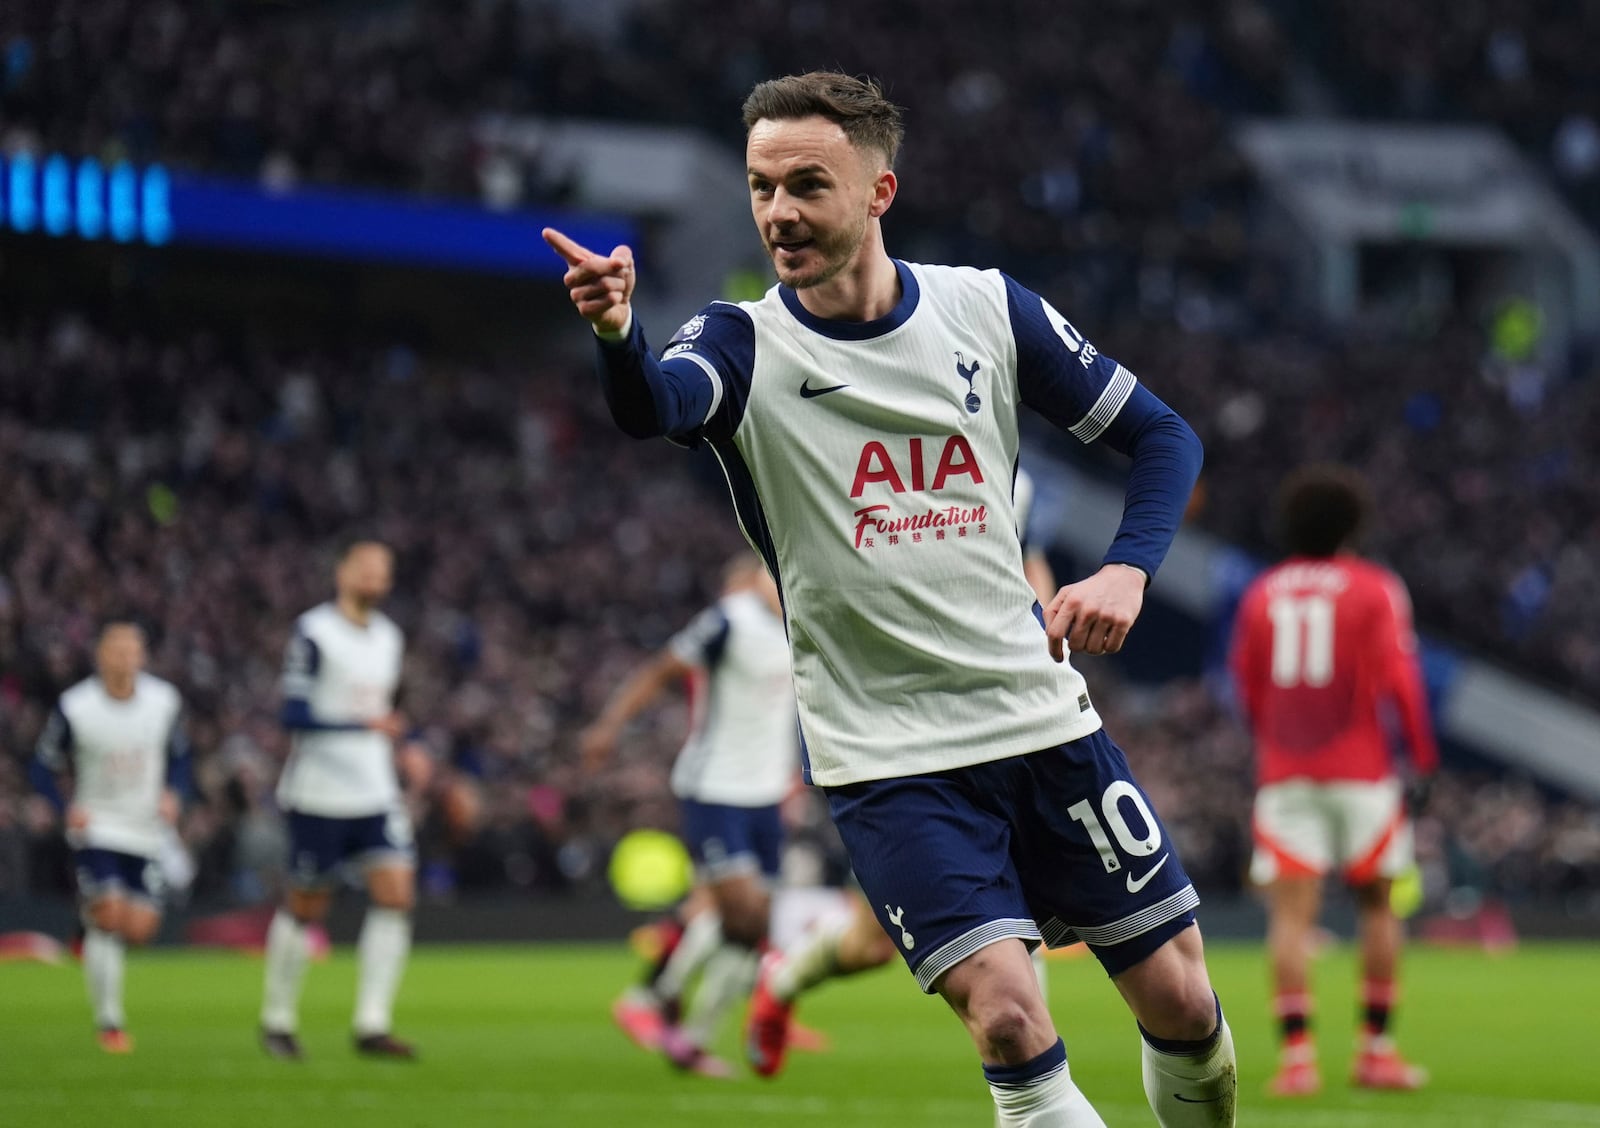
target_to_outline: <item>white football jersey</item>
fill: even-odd
[[[743,807],[769,806],[780,801],[787,792],[799,767],[797,716],[784,624],[757,594],[742,591],[725,597],[702,613],[668,643],[678,658],[697,668],[690,734],[674,765],[670,783],[676,796],[701,802]]]
[[[280,807],[322,817],[356,817],[383,813],[394,807],[399,797],[392,741],[381,733],[357,727],[390,714],[402,672],[404,641],[401,630],[384,614],[373,610],[365,627],[345,617],[333,603],[325,603],[299,616],[286,654],[282,685],[285,699],[305,701],[316,724],[352,727],[293,731],[290,752],[277,789]]]
[[[61,697],[39,741],[38,757],[49,769],[75,773],[73,804],[89,817],[85,830],[68,832],[72,846],[108,849],[153,859],[162,853],[165,831],[158,807],[166,783],[168,760],[181,740],[178,727],[182,704],[178,690],[168,682],[147,674],[140,674],[130,699],[111,697],[98,677],[91,677],[70,688]]]
[[[784,600],[808,777],[821,786],[931,772],[1027,753],[1086,736],[1101,726],[1078,671],[1052,660],[1024,573],[1011,486],[1018,459],[1018,410],[1026,400],[1086,444],[1102,435],[1133,393],[1137,382],[1126,369],[1104,357],[1055,309],[998,272],[897,263],[903,296],[891,314],[870,323],[829,322],[806,311],[793,290],[777,285],[756,303],[715,303],[679,330],[662,357],[662,366],[692,377],[696,368],[714,388],[703,426],[679,439],[708,439],[723,464],[744,532],[778,577]]]

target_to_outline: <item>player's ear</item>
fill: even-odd
[[[873,185],[873,194],[868,214],[873,218],[881,217],[891,206],[897,193],[898,182],[893,170],[885,169],[878,173]]]

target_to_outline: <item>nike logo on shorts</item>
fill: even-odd
[[[1181,1094],[1174,1093],[1173,1095],[1176,1100],[1185,1103],[1214,1103],[1222,1099],[1222,1095],[1203,1099],[1186,1097]]]
[[[1161,870],[1170,856],[1170,854],[1163,856],[1161,860],[1141,877],[1136,879],[1132,874],[1128,874],[1126,880],[1126,887],[1129,894],[1137,893],[1144,888],[1157,872]]]
[[[809,378],[802,383],[800,390],[801,397],[808,399],[820,396],[848,387],[848,384],[842,383],[827,387],[811,388],[809,384]]]

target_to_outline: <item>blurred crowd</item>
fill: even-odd
[[[1196,519],[1234,542],[1269,553],[1266,499],[1285,470],[1306,458],[1335,458],[1363,468],[1377,487],[1380,518],[1367,546],[1409,582],[1424,629],[1595,702],[1600,700],[1600,372],[1589,351],[1557,357],[1462,310],[1397,303],[1334,333],[1286,317],[1282,266],[1251,247],[1249,177],[1227,134],[1233,118],[1313,102],[1354,116],[1498,123],[1594,218],[1600,218],[1600,70],[1590,61],[1600,8],[1544,1],[1288,3],[1277,0],[756,1],[731,7],[715,0],[429,0],[368,4],[245,5],[198,0],[64,0],[0,6],[0,148],[124,156],[287,185],[351,183],[512,204],[569,200],[570,174],[534,158],[512,168],[477,144],[473,123],[486,112],[552,114],[689,124],[738,141],[737,105],[758,78],[817,65],[881,75],[908,112],[902,193],[887,224],[898,255],[1002,265],[1041,291],[1196,425],[1208,449]],[[603,777],[580,775],[570,741],[629,666],[712,597],[722,562],[742,545],[725,506],[680,452],[618,438],[583,384],[486,359],[432,356],[386,341],[298,350],[203,332],[131,335],[70,313],[43,319],[0,311],[0,841],[0,890],[60,888],[66,873],[51,810],[27,791],[22,764],[53,695],[82,675],[99,616],[133,612],[152,628],[153,669],[181,686],[202,765],[181,834],[198,864],[195,895],[252,902],[270,891],[283,846],[270,788],[286,747],[276,723],[276,665],[294,616],[328,595],[332,544],[355,525],[394,544],[401,568],[392,610],[411,639],[405,707],[416,723],[401,755],[431,896],[478,888],[551,888],[593,880],[608,844],[630,824],[670,825],[664,770],[684,721],[682,708],[660,710]],[[1110,692],[1107,710],[1206,885],[1237,888],[1247,851],[1248,751],[1234,724],[1199,683]],[[1565,894],[1600,879],[1595,813],[1512,781],[1448,778],[1421,836],[1436,881]],[[538,358],[561,377],[585,362]]]
[[[881,75],[912,117],[896,223],[926,240],[932,257],[1004,262],[1037,281],[1069,255],[1091,285],[1129,290],[1141,269],[1171,270],[1184,285],[1238,289],[1251,281],[1246,252],[1246,170],[1229,137],[1230,117],[1309,106],[1362,118],[1481,121],[1504,128],[1594,220],[1600,220],[1600,90],[1589,55],[1600,26],[1594,7],[1551,0],[1284,3],[1279,0],[951,0],[933,9],[906,0],[721,3],[716,0],[645,0],[593,6],[564,0],[416,0],[366,5],[246,5],[194,0],[64,0],[0,8],[0,145],[165,161],[287,186],[301,181],[374,185],[428,194],[485,196],[500,205],[561,200],[574,190],[570,172],[533,158],[519,168],[480,148],[474,126],[485,113],[541,114],[690,124],[738,141],[738,103],[757,79],[818,66]]]
[[[501,201],[562,199],[571,186],[558,168],[507,170],[475,146],[471,122],[484,112],[556,113],[694,124],[738,141],[737,105],[754,80],[816,64],[884,75],[909,114],[902,191],[889,223],[897,252],[910,258],[1001,264],[1043,292],[1199,425],[1208,444],[1210,501],[1198,517],[1221,534],[1263,548],[1260,499],[1302,454],[1350,459],[1383,483],[1385,521],[1372,546],[1411,582],[1426,627],[1600,701],[1600,515],[1595,443],[1597,382],[1593,353],[1499,352],[1462,310],[1373,309],[1338,336],[1307,331],[1285,319],[1283,266],[1251,249],[1247,171],[1227,135],[1232,118],[1304,103],[1308,61],[1327,107],[1365,116],[1482,120],[1501,124],[1581,199],[1600,183],[1600,83],[1585,51],[1598,33],[1594,7],[1543,2],[1285,4],[1256,0],[1017,0],[858,4],[837,0],[726,5],[714,0],[663,0],[595,6],[555,0],[428,0],[360,6],[305,4],[283,9],[182,0],[69,0],[0,8],[0,144],[151,158],[283,183],[340,180],[435,194],[489,193]]]
[[[1588,361],[1575,378],[1496,353],[1482,330],[1453,318],[1422,330],[1427,342],[1357,328],[1335,335],[1290,330],[1239,335],[1184,331],[1170,324],[1122,325],[1096,342],[1108,353],[1126,361],[1197,428],[1207,448],[1197,519],[1209,529],[1270,559],[1277,554],[1270,531],[1271,499],[1280,476],[1303,460],[1340,460],[1364,471],[1378,502],[1364,548],[1399,572],[1410,588],[1422,630],[1596,703],[1600,703],[1600,478],[1600,366]]]
[[[1551,0],[1472,0],[1466,3],[1428,0],[1396,5],[1378,0],[1342,0],[1338,3],[1278,5],[1298,47],[1309,54],[1324,74],[1338,77],[1340,94],[1353,116],[1423,121],[1467,121],[1499,127],[1551,172],[1555,181],[1593,222],[1600,221],[1600,84],[1592,60],[1592,46],[1600,36],[1600,12],[1594,5]]]
[[[459,884],[557,886],[586,877],[625,822],[672,817],[663,779],[682,716],[663,712],[604,778],[579,778],[569,741],[629,667],[713,598],[723,563],[744,545],[720,498],[698,486],[679,452],[662,444],[638,445],[614,432],[579,369],[434,362],[401,347],[296,354],[238,345],[201,332],[164,339],[110,333],[71,313],[44,322],[9,321],[0,334],[0,645],[0,888],[65,879],[60,857],[30,877],[18,843],[51,834],[56,816],[26,794],[24,762],[55,696],[83,675],[101,617],[132,614],[151,631],[152,670],[180,686],[199,759],[199,794],[184,818],[183,838],[200,863],[199,892],[256,899],[282,859],[281,831],[270,793],[287,746],[278,726],[277,667],[296,615],[331,596],[332,550],[340,537],[359,531],[395,546],[399,580],[390,611],[409,635],[403,706],[415,725],[401,758],[428,852],[451,862],[426,876],[444,894]]]
[[[195,331],[158,337],[112,331],[78,314],[0,321],[0,571],[0,892],[65,892],[69,875],[56,811],[27,789],[26,760],[54,697],[84,674],[97,623],[106,615],[134,615],[151,629],[152,668],[185,694],[198,783],[179,830],[196,868],[192,897],[208,903],[254,904],[271,895],[281,874],[285,840],[271,790],[287,747],[276,720],[278,663],[295,615],[329,596],[332,546],[352,530],[382,537],[398,550],[399,581],[389,609],[409,636],[403,707],[414,725],[398,757],[419,834],[425,896],[596,885],[610,844],[632,825],[674,826],[665,773],[688,719],[682,702],[656,711],[634,730],[616,762],[595,776],[580,771],[574,737],[630,668],[713,597],[724,561],[743,547],[724,500],[698,480],[693,459],[662,444],[636,444],[617,435],[574,363],[542,358],[543,369],[431,357],[397,345],[296,352]],[[1239,889],[1248,853],[1249,750],[1242,732],[1202,682],[1178,682],[1153,692],[1115,685],[1108,670],[1093,669],[1098,699],[1206,888]],[[1518,895],[1575,893],[1600,881],[1600,813],[1549,799],[1525,784],[1449,779],[1423,831],[1434,879]],[[813,797],[792,805],[793,820],[825,853],[832,843]]]

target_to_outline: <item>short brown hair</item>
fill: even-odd
[[[877,82],[834,72],[816,71],[762,82],[753,89],[743,105],[742,119],[747,132],[760,120],[794,120],[818,115],[838,124],[853,145],[881,152],[888,167],[893,167],[904,133],[900,108],[888,100]]]
[[[1278,538],[1287,552],[1297,556],[1325,557],[1355,546],[1367,522],[1372,506],[1370,490],[1361,475],[1349,467],[1331,464],[1302,466],[1286,478],[1278,493],[1276,509]]]

